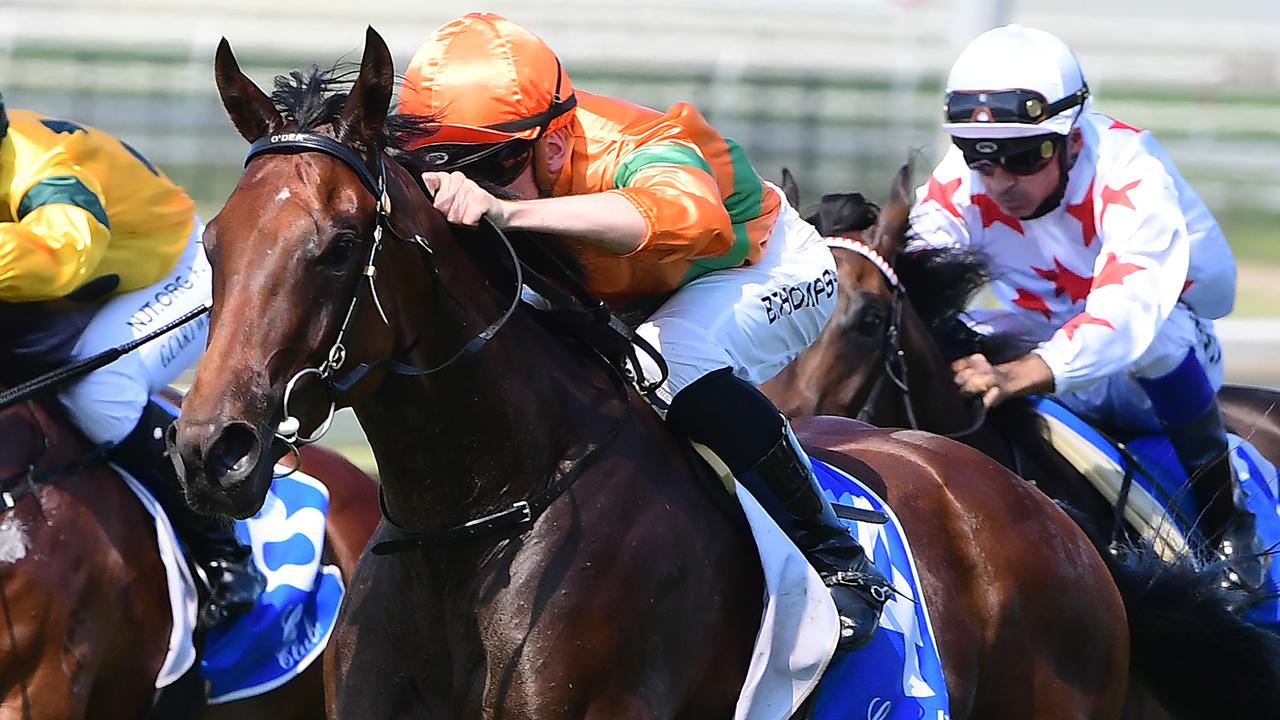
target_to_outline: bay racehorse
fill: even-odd
[[[1040,435],[1041,422],[1026,401],[1011,401],[988,412],[977,402],[964,399],[953,381],[950,359],[982,350],[999,362],[1026,351],[1017,338],[992,338],[980,342],[956,317],[986,280],[980,257],[965,252],[931,251],[907,255],[910,165],[900,169],[883,212],[858,193],[830,193],[810,219],[830,241],[838,265],[840,294],[834,318],[811,348],[761,389],[786,413],[853,416],[883,427],[912,427],[949,435],[983,451],[1068,506],[1107,559],[1128,609],[1134,655],[1131,702],[1135,707],[1152,695],[1176,717],[1256,717],[1273,712],[1280,702],[1280,647],[1273,636],[1249,625],[1227,610],[1229,600],[1216,590],[1218,573],[1189,561],[1168,565],[1123,543],[1115,553],[1104,550],[1115,535],[1113,507]],[[1229,418],[1248,421],[1264,444],[1270,442],[1270,391],[1224,387],[1223,397],[1235,398]],[[782,183],[792,204],[798,203],[799,191],[794,178],[785,169]],[[1134,717],[1153,716],[1137,710]]]
[[[285,685],[259,696],[201,709],[183,704],[202,695],[179,697],[176,704],[153,708],[154,682],[166,653],[172,618],[154,523],[135,495],[61,413],[42,402],[26,402],[0,411],[0,488],[5,504],[0,511],[0,719],[63,720],[86,718],[200,717],[250,720],[323,718],[322,663],[316,663]],[[330,492],[325,562],[336,562],[348,579],[377,519],[376,491],[370,478],[332,452],[309,447],[301,460],[305,472],[324,481]]]
[[[319,71],[278,78],[271,98],[244,76],[224,39],[214,60],[218,91],[235,127],[252,145],[244,174],[203,238],[214,273],[210,344],[168,443],[196,507],[246,517],[262,503],[276,447],[316,432],[334,403],[352,403],[379,462],[385,517],[357,571],[329,660],[333,716],[349,718],[731,718],[762,613],[760,561],[739,512],[623,376],[620,357],[629,349],[595,314],[575,309],[563,289],[571,281],[537,250],[558,251],[554,240],[451,227],[431,205],[401,148],[405,119],[386,117],[395,79],[390,52],[371,28],[358,74],[348,87]],[[1101,557],[1068,517],[1041,495],[973,449],[927,433],[883,431],[835,417],[797,424],[802,438],[821,456],[874,484],[911,534],[942,653],[955,718],[1115,718],[1121,712],[1130,655],[1124,608]]]

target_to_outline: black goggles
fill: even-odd
[[[966,163],[970,169],[984,176],[991,176],[998,165],[1014,175],[1029,176],[1041,172],[1053,161],[1055,153],[1063,142],[1061,136],[1055,137],[1038,136],[1033,138],[1023,138],[1016,141],[979,139],[953,138],[953,142],[962,152]]]
[[[459,143],[444,143],[425,146],[418,153],[427,170],[445,172],[457,170],[474,180],[483,180],[499,186],[510,185],[529,165],[533,156],[534,140],[512,140],[506,142],[487,144]]]
[[[1069,109],[1083,104],[1090,94],[1086,85],[1073,94],[1051,103],[1040,93],[1028,90],[1015,89],[1011,90],[974,92],[948,92],[944,109],[944,120],[949,123],[1003,123],[1038,124]]]

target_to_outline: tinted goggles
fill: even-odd
[[[1052,163],[1061,140],[1041,137],[1028,142],[1024,141],[1011,146],[1006,140],[1004,144],[994,140],[953,138],[954,144],[961,149],[965,161],[969,168],[984,176],[993,175],[996,166],[1002,167],[1010,173],[1020,176],[1029,176],[1040,172]]]
[[[429,145],[419,151],[421,159],[429,170],[444,172],[458,170],[474,180],[483,180],[499,186],[510,185],[529,165],[533,156],[534,140],[513,140],[506,142],[490,144],[448,143]]]
[[[1079,91],[1052,103],[1048,102],[1042,94],[1033,91],[1017,89],[998,91],[968,92],[952,92],[947,95],[944,111],[945,121],[949,123],[1001,123],[1038,124],[1066,110],[1083,104],[1089,95],[1089,87],[1083,86]]]

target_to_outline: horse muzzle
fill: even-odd
[[[252,515],[260,508],[271,480],[273,463],[265,449],[270,447],[271,433],[242,420],[218,419],[207,421],[188,421],[180,418],[170,428],[166,436],[166,443],[178,477],[192,507],[200,512],[224,514],[243,519]]]

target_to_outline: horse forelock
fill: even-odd
[[[297,132],[317,132],[327,128],[334,130],[361,68],[357,63],[344,62],[325,69],[314,65],[306,70],[294,70],[288,73],[275,76],[270,97],[275,107],[290,124],[290,129]],[[388,113],[382,130],[381,148],[389,150],[403,162],[404,156],[413,152],[409,149],[435,132],[434,125],[438,119],[435,115],[423,115]]]

